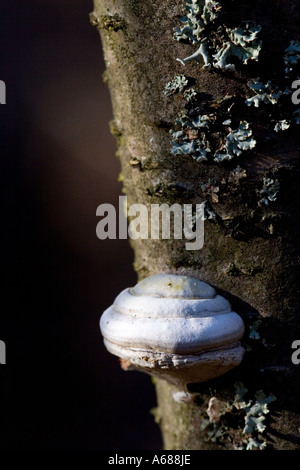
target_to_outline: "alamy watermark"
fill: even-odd
[[[292,89],[296,89],[297,90],[293,92],[292,95],[291,99],[293,104],[296,105],[300,104],[300,79],[296,80],[292,83]]]
[[[6,345],[4,341],[0,340],[0,364],[6,364]]]
[[[291,357],[292,363],[295,365],[299,365],[300,363],[300,340],[294,340],[291,346],[292,349],[295,349]]]
[[[4,81],[0,80],[0,104],[6,104],[6,86]]]
[[[118,217],[115,207],[111,204],[103,204],[99,205],[96,211],[96,215],[103,218],[98,223],[96,229],[97,237],[102,240],[107,239],[126,239],[129,237],[134,240],[141,239],[172,239],[176,240],[183,239],[188,240],[185,244],[186,250],[200,250],[204,244],[204,215],[205,203],[197,204],[185,204],[181,205],[176,203],[170,206],[167,204],[152,204],[148,207],[139,203],[128,206],[127,200],[127,196],[120,196],[119,200]],[[127,221],[128,217],[130,221],[128,225]]]

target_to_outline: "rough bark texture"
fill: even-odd
[[[299,12],[296,1],[223,1],[229,21],[236,25],[241,19],[254,20],[262,26],[263,47],[259,62],[238,68],[234,74],[206,70],[194,61],[184,67],[174,59],[194,53],[196,48],[173,40],[173,28],[177,26],[183,5],[182,0],[94,0],[95,8],[90,20],[100,31],[107,69],[104,77],[110,88],[114,114],[111,130],[117,139],[124,188],[129,204],[200,203],[207,199],[217,218],[205,222],[205,242],[202,250],[186,251],[185,240],[137,240],[132,243],[135,254],[135,268],[140,279],[159,272],[178,273],[194,276],[213,285],[231,302],[234,309],[242,315],[247,326],[245,337],[247,349],[243,363],[238,369],[210,383],[193,386],[199,394],[194,404],[180,404],[173,402],[170,384],[156,381],[158,404],[156,419],[160,423],[166,449],[232,449],[241,446],[246,437],[242,432],[245,412],[227,409],[219,423],[205,425],[207,404],[213,395],[225,406],[234,399],[234,382],[241,381],[248,388],[250,399],[259,390],[273,393],[277,399],[271,404],[263,437],[272,449],[300,449],[299,394],[299,367],[291,362],[291,342],[300,338],[299,329],[299,140],[296,130],[270,135],[268,115],[256,110],[239,106],[238,98],[248,92],[247,83],[250,77],[275,78],[283,62],[283,52],[291,39],[299,39]],[[220,164],[198,163],[188,155],[178,156],[170,154],[170,131],[176,117],[184,111],[184,102],[180,95],[169,97],[163,94],[164,86],[177,73],[188,76],[202,100],[203,106],[221,106],[226,96],[236,97],[237,116],[250,122],[257,142],[254,151],[231,162]],[[257,204],[264,176],[276,178],[281,184],[277,200],[264,207]],[[214,202],[209,194],[201,189],[201,183],[207,183],[210,177],[219,182],[218,201]],[[233,183],[228,181],[231,173],[238,165],[246,170],[247,177]],[[259,340],[248,339],[250,325],[260,317]]]

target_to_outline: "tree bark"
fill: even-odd
[[[182,0],[94,0],[95,8],[90,20],[100,31],[107,69],[104,75],[110,90],[114,115],[111,130],[117,140],[124,192],[128,197],[129,204],[195,204],[206,200],[215,217],[205,221],[205,241],[202,250],[186,251],[185,240],[136,240],[131,242],[135,253],[134,267],[140,279],[161,272],[189,275],[210,283],[231,302],[233,309],[243,317],[246,325],[245,341],[246,351],[242,365],[237,369],[209,383],[203,383],[190,388],[198,394],[195,403],[179,404],[171,397],[175,387],[156,379],[158,406],[155,415],[162,431],[165,449],[239,449],[251,435],[243,433],[245,412],[229,405],[234,402],[234,383],[243,382],[248,391],[248,399],[252,399],[259,390],[276,395],[265,421],[266,430],[253,436],[259,441],[264,440],[272,449],[300,449],[299,394],[299,367],[291,362],[292,342],[299,338],[299,135],[295,126],[280,133],[270,132],[270,112],[243,106],[245,96],[249,96],[248,80],[260,76],[263,82],[275,78],[280,83],[279,69],[284,67],[283,54],[290,41],[299,39],[299,12],[296,1],[258,0],[251,2],[229,0],[222,2],[227,23],[235,25],[244,20],[252,20],[261,25],[263,45],[259,61],[240,67],[233,73],[204,68],[194,60],[184,66],[175,60],[194,53],[196,47],[173,40],[173,28],[177,26],[184,7]],[[199,98],[196,105],[203,113],[234,104],[238,118],[250,122],[257,145],[253,150],[224,163],[198,162],[188,155],[171,155],[170,150],[170,129],[174,129],[174,120],[186,110],[181,93],[168,96],[163,93],[166,83],[173,79],[175,74],[184,74],[193,84]],[[264,206],[260,203],[264,178],[272,178],[281,184],[277,199]],[[209,399],[217,397],[223,411],[220,421],[207,423]],[[234,179],[238,165],[245,171],[245,176]],[[209,191],[207,183],[214,181],[217,198]],[[252,325],[259,319],[259,334],[253,335]]]

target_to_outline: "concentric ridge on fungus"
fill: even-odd
[[[127,369],[134,368],[162,378],[185,390],[188,383],[205,381],[223,374],[240,364],[244,351],[240,343],[244,330],[243,320],[232,310],[228,301],[217,293],[213,287],[197,279],[191,277],[171,274],[158,274],[147,278],[138,283],[135,287],[126,289],[117,296],[113,305],[104,312],[100,321],[100,326],[106,348],[113,354],[126,361]]]

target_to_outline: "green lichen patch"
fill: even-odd
[[[289,129],[291,124],[285,119],[281,120],[279,120],[276,124],[273,131],[278,132]]]
[[[247,171],[238,165],[238,166],[231,171],[228,177],[228,183],[232,184],[236,186],[240,184],[240,180],[247,177]]]
[[[233,409],[241,410],[245,413],[244,420],[245,425],[242,431],[243,435],[249,435],[248,439],[244,440],[244,449],[249,450],[253,450],[258,449],[263,451],[266,447],[266,442],[261,438],[266,428],[266,415],[270,412],[269,408],[269,404],[276,400],[275,396],[272,394],[267,395],[261,390],[255,392],[254,399],[246,399],[249,390],[243,385],[245,384],[239,382],[235,384],[235,391],[236,391],[233,403]]]
[[[209,178],[208,182],[204,183],[200,183],[200,187],[202,191],[205,196],[209,195],[213,203],[218,203],[219,199],[219,198],[218,194],[220,190],[219,186],[217,186],[217,181],[213,178]]]
[[[203,130],[209,128],[210,121],[213,119],[213,116],[203,115],[204,116],[199,115],[195,117],[188,117],[185,115],[175,121],[175,124],[181,128],[179,131],[170,130],[172,136],[171,149],[171,153],[174,155],[189,155],[198,162],[207,161],[211,151],[209,143]]]
[[[293,114],[296,124],[298,124],[299,126],[300,122],[300,108],[296,110]]]
[[[251,325],[250,324],[249,338],[252,339],[256,340],[260,339],[260,334],[258,330],[260,325],[262,324],[262,321],[260,320],[258,320]]]
[[[189,140],[187,136],[183,132],[179,131],[172,134],[173,137],[171,153],[174,155],[190,155],[195,161],[200,162],[207,161],[208,155],[211,151],[208,142],[205,141],[205,137],[203,136],[199,139]]]
[[[257,38],[261,30],[261,26],[246,21],[244,24],[232,30],[226,28],[229,40],[225,42],[222,46],[213,56],[213,67],[223,70],[235,71],[235,65],[232,61],[237,58],[242,64],[247,64],[251,60],[257,61],[261,50],[262,41]]]
[[[208,24],[212,22],[218,17],[222,7],[220,3],[213,0],[185,0],[185,15],[181,16],[180,19],[182,26],[174,28],[174,39],[178,41],[184,40],[196,44],[199,42],[199,38],[201,34],[205,29]]]
[[[250,438],[249,439],[246,446],[246,450],[265,450],[267,445],[265,441],[260,441],[256,439]]]
[[[201,430],[205,432],[205,436],[206,442],[212,442],[221,446],[230,442],[233,450],[263,450],[267,448],[267,443],[264,436],[268,424],[266,418],[270,412],[269,405],[276,400],[275,396],[271,394],[266,395],[262,390],[255,392],[253,398],[242,382],[236,382],[234,388],[234,398],[227,401],[219,399],[217,396],[210,398],[206,412],[202,417],[200,425]]]
[[[280,187],[280,184],[278,180],[275,180],[271,178],[263,178],[263,187],[259,193],[262,197],[263,196],[261,200],[259,201],[259,205],[269,205],[270,202],[272,202],[276,201]]]
[[[291,40],[289,44],[284,53],[285,73],[286,77],[289,78],[293,73],[300,60],[300,42],[295,40]]]
[[[240,409],[244,409],[245,413],[245,425],[243,430],[243,434],[250,434],[263,433],[266,428],[265,419],[266,419],[265,415],[269,413],[268,405],[272,402],[276,400],[275,396],[272,394],[267,395],[261,390],[255,393],[255,399],[248,402],[243,402],[242,406],[240,401],[238,404]]]
[[[180,17],[181,26],[174,29],[174,38],[178,41],[188,42],[195,45],[198,45],[198,49],[191,55],[183,59],[176,59],[184,65],[189,61],[194,60],[204,63],[204,67],[217,68],[223,70],[234,71],[235,67],[234,60],[240,61],[243,64],[247,64],[249,60],[257,61],[260,53],[262,43],[258,36],[261,30],[261,26],[249,21],[245,21],[240,25],[234,28],[230,28],[221,22],[221,29],[222,33],[219,37],[216,46],[215,35],[212,31],[211,25],[222,15],[222,7],[220,3],[212,0],[185,0],[186,15]]]
[[[212,221],[216,220],[217,216],[217,214],[212,210],[207,201],[204,201],[205,204],[204,209],[204,220],[208,220]]]
[[[256,144],[256,140],[252,137],[252,131],[248,122],[246,121],[241,121],[237,129],[231,131],[226,137],[223,149],[221,152],[216,153],[214,157],[214,161],[219,163],[225,161],[232,160],[235,156],[239,156],[245,151],[250,150],[254,148]]]
[[[166,96],[170,96],[173,94],[183,92],[188,85],[188,79],[182,74],[176,74],[173,79],[166,84],[164,88],[164,93]]]
[[[280,90],[269,81],[264,85],[258,78],[249,83],[248,84],[249,88],[257,94],[251,97],[246,99],[246,103],[249,107],[253,105],[258,108],[262,103],[275,105],[282,94]]]
[[[221,125],[216,114],[212,113],[208,115],[199,115],[191,117],[185,115],[175,121],[176,126],[181,130],[171,130],[172,140],[171,154],[176,155],[189,155],[198,162],[208,161],[212,162],[221,163],[225,161],[229,161],[245,152],[254,148],[256,144],[256,142],[252,135],[252,129],[247,121],[241,121],[239,125],[236,129],[231,129],[231,119],[226,119]]]
[[[189,89],[184,91],[184,96],[185,100],[189,103],[190,102],[194,99],[195,99],[197,95],[196,91],[192,88]]]

